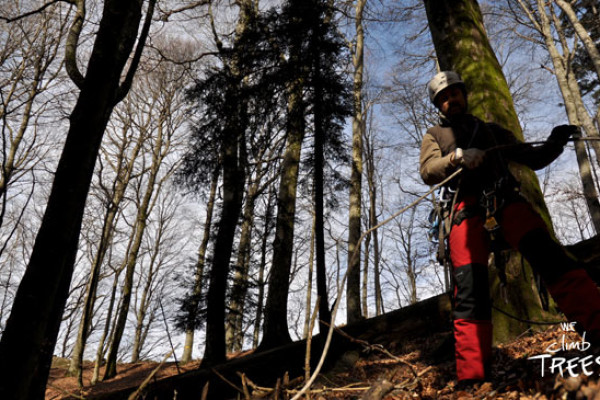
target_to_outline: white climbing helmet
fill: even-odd
[[[464,91],[466,89],[464,83],[462,79],[459,74],[453,71],[442,71],[435,75],[429,82],[427,86],[429,97],[431,102],[435,104],[435,99],[438,94],[443,90],[450,86],[455,85],[461,85]]]

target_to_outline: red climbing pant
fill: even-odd
[[[484,227],[484,217],[481,212],[465,212],[477,208],[476,199],[467,197],[456,205],[455,214],[464,217],[461,222],[456,220],[449,237],[450,258],[454,267],[455,286],[454,293],[455,305],[453,314],[457,376],[459,381],[475,379],[480,380],[488,377],[492,342],[491,301],[489,293],[487,265],[490,248],[489,236]],[[504,206],[496,217],[505,241],[513,248],[519,250],[523,256],[542,277],[557,305],[570,321],[575,321],[580,331],[587,331],[586,340],[600,342],[600,293],[596,285],[583,269],[577,268],[576,262],[565,253],[562,247],[551,238],[541,217],[525,201],[515,201]]]

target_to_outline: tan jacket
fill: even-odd
[[[450,122],[444,119],[441,124],[428,129],[422,140],[420,159],[420,173],[425,183],[429,185],[438,184],[455,171],[458,167],[451,165],[451,155],[457,147],[465,149],[470,148],[478,148],[484,150],[506,145],[517,145],[518,141],[511,132],[494,123],[486,123],[469,114],[465,114],[457,121]],[[508,160],[517,162],[534,169],[539,169],[544,167],[554,160],[562,152],[562,148],[546,145],[537,147],[521,144],[513,148],[500,151],[491,150],[487,152],[484,162],[479,168],[472,170],[465,170],[461,175],[451,186],[456,186],[459,181],[462,194],[481,194],[481,191],[501,178],[507,177],[516,183],[516,179],[511,175],[508,169]]]

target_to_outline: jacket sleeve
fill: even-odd
[[[424,182],[429,185],[434,185],[441,182],[458,168],[450,163],[451,154],[443,155],[439,145],[434,136],[429,133],[426,133],[423,138],[421,147],[420,158],[420,173]]]
[[[501,150],[502,156],[507,159],[526,166],[534,170],[538,170],[544,168],[552,162],[562,153],[563,149],[561,146],[556,146],[551,143],[546,142],[545,144],[538,146],[533,146],[529,144],[518,142],[513,133],[497,126],[494,128],[501,130],[504,137],[504,144],[511,145],[505,149]]]

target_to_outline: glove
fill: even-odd
[[[485,151],[475,148],[470,148],[463,151],[463,159],[462,164],[468,169],[474,169],[480,166],[483,162],[485,155]]]
[[[571,136],[577,134],[579,130],[578,126],[574,125],[560,125],[553,128],[550,135],[547,140],[548,143],[554,146],[562,148],[566,145],[568,141]]]
[[[485,151],[475,148],[471,148],[463,150],[458,148],[454,154],[453,160],[456,164],[460,164],[468,169],[474,169],[482,164],[485,156]]]

